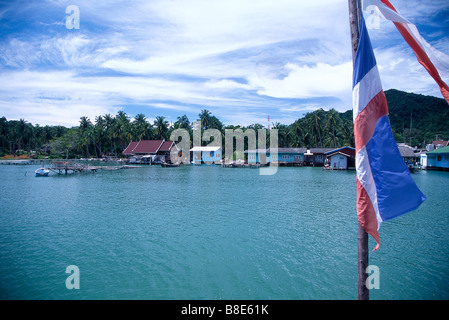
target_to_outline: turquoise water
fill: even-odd
[[[318,168],[280,168],[273,176],[260,176],[257,169],[233,169],[216,166],[186,166],[177,168],[145,167],[136,169],[35,178],[33,173],[37,166],[0,166],[0,299],[318,299],[355,299],[357,272],[357,223],[355,209],[355,172],[325,172]],[[447,204],[449,173],[423,171],[412,175],[428,199],[418,210],[381,225],[381,250],[370,254],[370,263],[380,268],[380,289],[371,290],[370,299],[449,299],[449,208]],[[76,264],[80,271],[80,290],[67,290],[65,267]],[[370,248],[376,245],[370,238]]]

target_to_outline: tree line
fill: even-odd
[[[118,157],[131,141],[158,139],[168,140],[175,129],[187,129],[193,142],[193,122],[185,115],[179,116],[174,123],[170,124],[164,116],[158,116],[151,123],[145,115],[141,113],[132,118],[122,110],[115,115],[108,114],[96,116],[93,120],[85,116],[81,117],[78,126],[67,128],[63,126],[43,126],[30,124],[24,119],[8,121],[5,117],[0,118],[0,157],[9,154],[18,155],[25,153],[44,156],[77,158],[82,157]],[[449,105],[442,99],[394,90],[387,90],[386,94],[389,106],[392,129],[398,142],[405,142],[422,147],[431,142],[434,137],[444,140],[449,139]],[[305,115],[291,124],[271,123],[271,129],[278,129],[278,147],[333,148],[348,146],[354,146],[353,119],[352,109],[342,113],[332,109],[328,110],[318,109]],[[248,126],[226,125],[208,110],[204,108],[193,121],[199,121],[201,130],[216,129],[222,133],[224,147],[225,129],[253,129],[257,133],[257,129],[267,129],[264,125],[257,123]],[[205,140],[204,145],[210,143]]]
[[[119,111],[116,115],[107,114],[97,116],[93,121],[85,116],[81,117],[78,126],[69,128],[62,126],[47,126],[33,125],[24,119],[8,121],[5,117],[0,118],[0,155],[12,154],[17,155],[24,154],[60,157],[94,157],[98,158],[107,156],[118,157],[131,141],[158,139],[169,139],[174,129],[185,129],[189,131],[191,139],[193,135],[193,124],[186,115],[178,116],[176,122],[170,124],[164,116],[157,116],[153,122],[149,121],[145,115],[141,113],[132,118],[123,111]],[[271,129],[278,129],[278,147],[337,147],[354,144],[351,116],[346,113],[340,113],[333,109],[326,111],[320,109],[307,114],[290,125],[275,123],[271,124]],[[267,129],[264,125],[258,123],[248,126],[226,125],[208,110],[203,108],[195,120],[201,124],[201,130],[217,129],[221,132],[224,140],[225,129],[253,129],[257,133],[257,129]],[[209,142],[203,142],[205,146]]]

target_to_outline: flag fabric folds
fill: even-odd
[[[427,197],[419,190],[411,176],[408,168],[401,156],[392,132],[388,116],[388,108],[386,98],[382,87],[375,57],[363,17],[361,21],[359,43],[354,63],[353,86],[353,99],[354,131],[356,150],[357,192],[357,213],[359,222],[366,231],[376,240],[377,244],[374,250],[378,249],[380,245],[379,228],[382,222],[389,220],[416,209]]]
[[[419,63],[426,69],[429,74],[436,82],[439,85],[442,95],[449,104],[449,87],[442,79],[438,70],[438,65],[443,65],[448,63],[448,57],[431,46],[420,34],[416,26],[400,15],[398,13],[392,4],[387,0],[365,0],[363,5],[376,5],[381,14],[385,19],[393,22],[398,30],[412,49],[416,56]]]

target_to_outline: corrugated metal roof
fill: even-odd
[[[286,153],[299,154],[303,154],[307,152],[307,149],[305,148],[277,148],[277,152],[280,153]],[[262,149],[250,150],[246,150],[245,153],[270,153],[272,149],[273,148],[270,148],[266,149]]]
[[[325,153],[326,155],[331,156],[338,153],[350,157],[354,157],[355,155],[355,149],[351,147],[344,147],[336,149],[335,149],[331,151]]]
[[[403,158],[409,158],[416,157],[415,153],[414,153],[412,148],[408,146],[402,145],[398,145],[398,148],[400,153]]]
[[[132,152],[136,146],[137,146],[138,142],[133,142],[135,141],[131,142],[128,146],[123,152],[124,155],[129,155],[133,154]]]
[[[213,151],[217,151],[221,149],[221,148],[217,146],[212,146],[200,147],[196,146],[198,147],[193,147],[193,148],[189,150],[192,151],[206,151],[204,152]]]
[[[449,146],[441,148],[428,152],[426,153],[428,154],[434,154],[445,153],[449,153]]]
[[[324,154],[331,151],[336,150],[333,148],[310,148],[310,153],[315,154]]]
[[[157,153],[157,152],[163,144],[164,140],[141,140],[132,151],[135,154],[140,154]]]
[[[170,151],[174,144],[174,141],[154,140],[142,140],[140,141],[135,141],[131,142],[128,146],[123,152],[124,155],[143,154],[155,154],[159,151]]]
[[[170,151],[174,143],[173,141],[165,141],[160,148],[160,151]]]

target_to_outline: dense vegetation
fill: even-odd
[[[389,118],[396,140],[414,146],[421,147],[435,140],[449,140],[449,105],[444,99],[416,94],[403,92],[398,90],[388,90],[386,93],[390,114]]]
[[[80,118],[79,126],[68,128],[61,126],[45,126],[33,125],[25,120],[8,120],[4,117],[0,118],[0,155],[12,154],[17,155],[24,154],[57,157],[88,157],[119,156],[131,140],[156,139],[168,139],[174,129],[181,128],[188,129],[192,137],[192,124],[186,115],[178,117],[172,127],[164,116],[158,116],[154,122],[150,123],[144,114],[138,114],[132,120],[124,111],[119,111],[116,116],[108,114],[97,116],[93,121],[84,116]],[[407,93],[396,90],[386,91],[390,112],[390,119],[393,131],[398,142],[404,142],[421,147],[435,139],[449,139],[449,106],[445,100],[433,97]],[[270,128],[278,130],[279,147],[331,147],[354,146],[352,110],[342,113],[332,109],[328,111],[320,109],[306,115],[289,125],[274,122]],[[198,115],[202,130],[211,128],[218,129],[224,135],[225,129],[260,129],[265,128],[261,123],[245,127],[224,124],[205,108]]]

